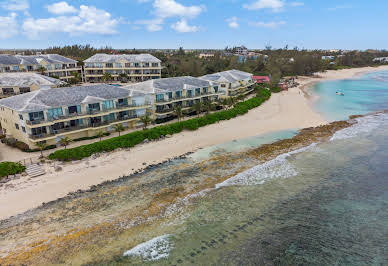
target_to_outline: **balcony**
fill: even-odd
[[[223,93],[221,92],[203,92],[201,93],[189,96],[175,97],[168,99],[160,99],[156,101],[156,104],[164,104],[164,103],[177,101],[189,99],[193,99],[204,96],[215,95]]]
[[[35,135],[29,134],[29,138],[35,140],[46,138],[51,137],[56,135],[53,133],[43,133],[41,134],[37,134]]]

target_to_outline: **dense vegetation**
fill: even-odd
[[[13,175],[21,173],[25,171],[25,166],[19,163],[9,162],[1,162],[0,165],[0,179],[9,175]]]
[[[228,120],[247,113],[249,110],[257,107],[270,98],[272,92],[267,89],[261,87],[257,92],[257,96],[246,101],[237,103],[232,109],[212,113],[202,117],[190,119],[185,121],[178,122],[167,125],[158,126],[153,128],[134,132],[121,136],[86,145],[70,149],[60,150],[49,155],[49,159],[56,159],[64,161],[79,160],[90,156],[95,153],[112,151],[118,148],[131,148],[147,139],[150,140],[155,140],[167,135],[171,135],[182,132],[184,130],[195,130],[201,127],[224,120]]]
[[[162,77],[172,77],[189,75],[194,76],[199,76],[226,70],[231,69],[237,69],[259,75],[271,75],[274,82],[277,82],[282,76],[305,75],[310,75],[313,73],[330,69],[338,69],[354,67],[372,66],[376,65],[373,61],[374,58],[388,56],[388,51],[383,50],[379,51],[375,50],[357,51],[337,51],[333,52],[320,50],[308,50],[295,48],[291,49],[287,47],[280,49],[273,49],[267,46],[264,50],[256,51],[262,55],[255,58],[240,62],[238,56],[224,56],[224,51],[216,50],[210,52],[216,55],[210,58],[198,58],[200,51],[195,51],[187,53],[181,48],[180,50],[157,52],[153,51],[129,49],[115,50],[110,47],[105,47],[97,49],[87,45],[71,45],[73,46],[54,47],[44,50],[45,53],[56,53],[73,58],[81,62],[86,59],[97,53],[122,54],[138,53],[145,52],[150,53],[162,60],[163,68]],[[322,56],[337,56],[334,61],[326,60],[322,60]]]

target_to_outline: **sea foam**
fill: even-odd
[[[294,154],[300,153],[311,149],[317,145],[314,143],[309,146],[286,153],[282,154],[278,156],[274,159],[249,169],[221,183],[216,185],[216,188],[235,185],[258,185],[262,184],[267,180],[274,178],[287,178],[292,177],[297,175],[298,173],[294,167],[287,161],[287,158]]]
[[[163,258],[167,258],[169,255],[169,253],[173,247],[169,240],[169,239],[171,235],[164,235],[157,237],[138,245],[135,247],[125,252],[124,252],[123,256],[141,256],[144,260],[149,261],[154,261],[159,260]]]
[[[357,123],[352,126],[338,131],[331,137],[330,141],[337,140],[346,139],[355,137],[360,134],[365,133],[369,133],[378,128],[383,123],[387,123],[388,121],[388,116],[387,114],[379,113],[379,114],[364,116],[365,117],[356,118]]]

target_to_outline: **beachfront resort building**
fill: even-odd
[[[78,66],[77,61],[60,55],[54,54],[31,55],[27,56],[19,55],[8,55],[4,54],[0,56],[0,72],[6,73],[11,72],[38,72],[50,77],[58,78],[59,79],[68,82],[77,75],[82,79],[83,75],[81,66]]]
[[[66,83],[61,80],[41,75],[36,73],[30,72],[22,72],[20,73],[0,73],[0,98],[3,98],[11,96],[30,92],[42,89],[48,89],[58,87]]]
[[[176,107],[180,106],[183,113],[188,113],[192,112],[194,105],[197,103],[208,101],[213,102],[217,100],[221,96],[225,94],[225,90],[221,89],[217,84],[203,79],[186,76],[184,77],[165,78],[156,80],[149,80],[141,83],[133,84],[123,87],[131,90],[140,91],[144,93],[153,95],[154,99],[154,111],[156,120],[164,119],[175,116]]]
[[[127,128],[134,128],[141,127],[140,117],[144,116],[148,114],[152,115],[152,96],[146,94],[141,92],[108,85],[96,85],[92,86],[66,87],[46,90],[40,90],[18,95],[0,100],[0,127],[7,138],[12,138],[25,143],[31,148],[35,148],[37,142],[44,142],[50,145],[56,145],[65,135],[72,139],[95,136],[99,132],[107,132],[114,131],[114,125],[121,124]]]
[[[97,54],[84,61],[85,79],[86,82],[118,81],[140,82],[152,79],[157,79],[161,78],[161,69],[162,71],[161,61],[157,58],[149,54],[132,54],[128,55],[124,54],[119,55]],[[111,80],[106,80],[108,76]]]
[[[253,75],[250,73],[237,70],[227,70],[229,71],[217,72],[219,73],[209,74],[199,78],[219,85],[220,90],[225,91],[225,97],[232,97],[237,96],[241,94],[248,94],[254,90],[253,86],[255,82],[253,79]]]

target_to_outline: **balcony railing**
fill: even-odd
[[[209,95],[220,94],[223,92],[203,92],[201,93],[189,96],[175,97],[174,97],[167,99],[162,99],[156,100],[156,103],[162,103],[175,101],[179,100],[190,99],[199,97]]]
[[[29,138],[34,140],[46,138],[55,136],[60,134],[69,133],[79,130],[89,128],[95,128],[99,127],[106,126],[112,123],[125,121],[133,119],[140,118],[140,116],[131,114],[132,115],[127,115],[120,117],[118,117],[115,119],[93,123],[89,121],[86,125],[70,126],[69,126],[59,129],[52,130],[50,133],[34,134],[36,135],[30,134],[29,133]]]
[[[116,101],[116,108],[103,108],[99,110],[92,109],[88,109],[84,112],[79,112],[71,113],[67,112],[63,115],[55,117],[51,117],[46,120],[45,119],[35,120],[34,121],[26,120],[26,124],[29,125],[36,125],[67,119],[71,118],[76,119],[79,117],[91,115],[97,115],[103,113],[111,112],[117,110],[140,107],[148,107],[153,104],[149,103],[151,102],[146,102],[143,104],[118,104]]]

